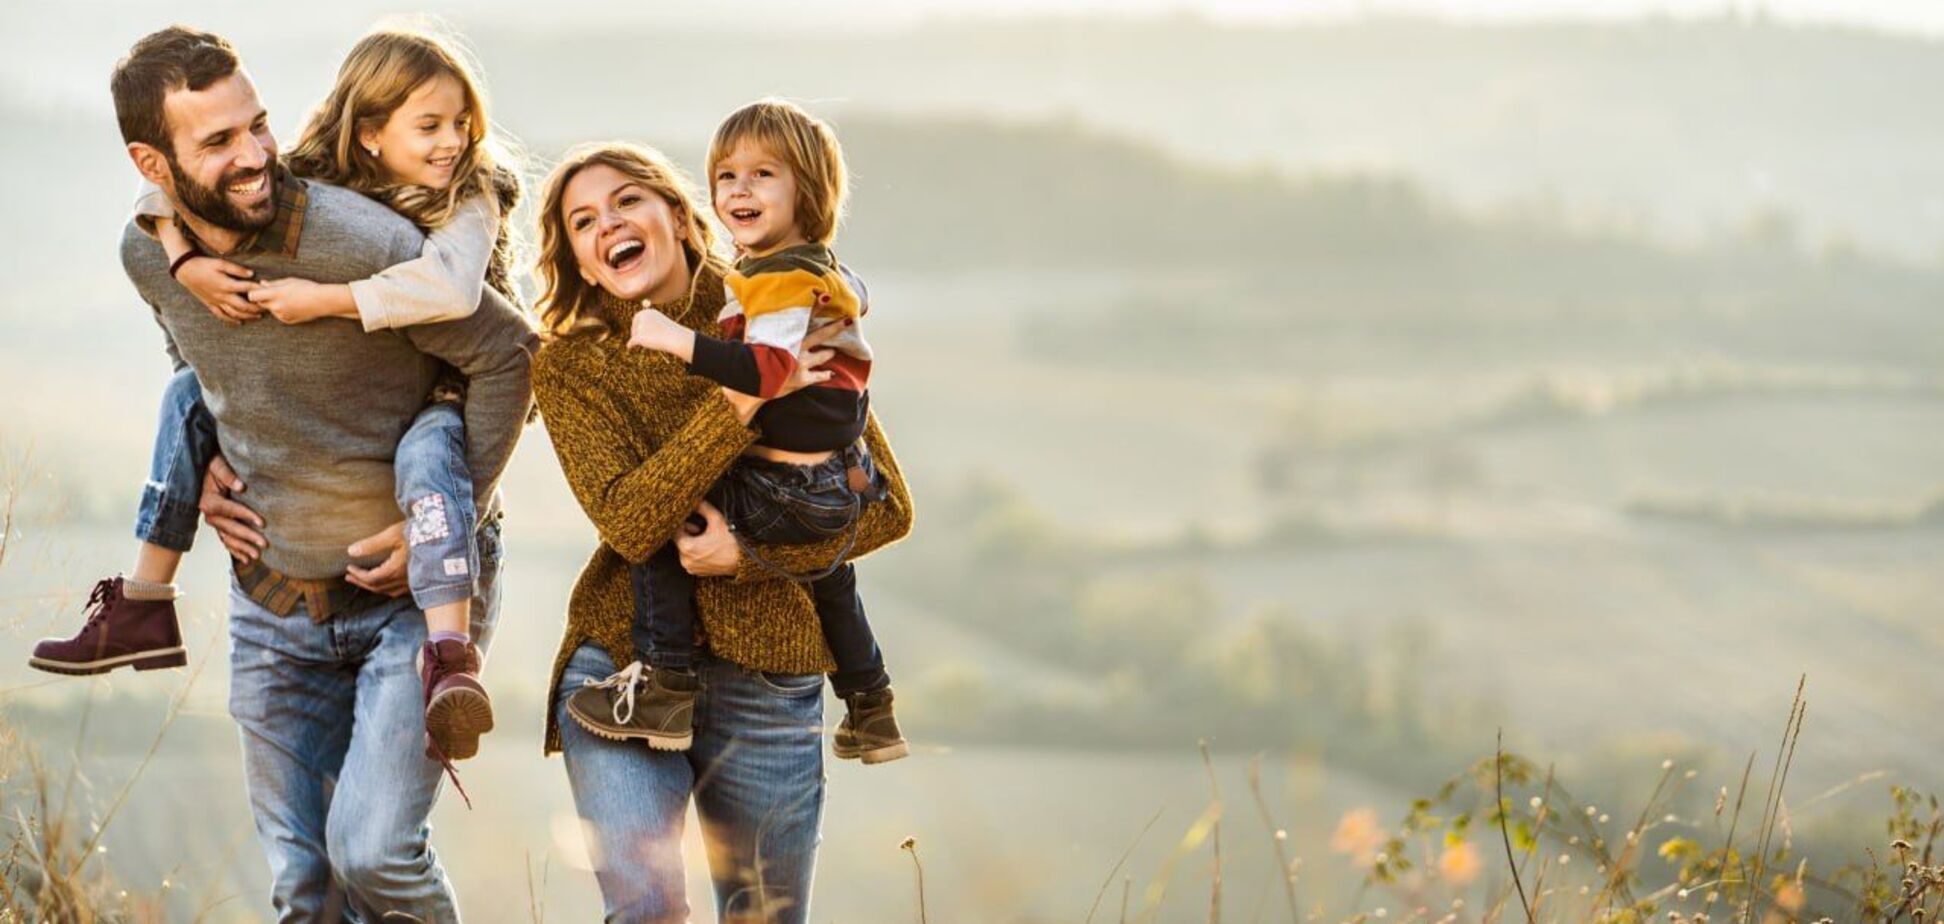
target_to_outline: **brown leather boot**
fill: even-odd
[[[861,759],[864,764],[882,763],[909,756],[909,746],[899,729],[893,708],[893,695],[890,687],[844,696],[848,712],[833,737],[833,754],[840,759]]]
[[[90,595],[88,620],[77,634],[67,639],[46,638],[37,643],[28,664],[39,670],[68,675],[94,675],[127,665],[139,671],[185,666],[186,656],[173,600],[130,600],[123,595],[123,577],[99,580]]]
[[[637,660],[602,681],[592,681],[569,697],[566,708],[575,722],[593,734],[612,740],[640,739],[656,750],[685,751],[692,745],[694,706],[699,684],[695,674],[651,669]]]

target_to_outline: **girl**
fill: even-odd
[[[521,189],[508,152],[490,138],[484,97],[468,64],[445,41],[421,30],[387,29],[366,36],[348,53],[331,94],[311,117],[288,161],[289,170],[301,178],[353,188],[390,206],[429,233],[421,257],[344,286],[298,279],[256,280],[248,268],[201,253],[159,189],[149,187],[137,201],[137,221],[159,237],[171,259],[172,275],[218,316],[239,325],[268,313],[284,324],[302,324],[329,318],[355,319],[370,331],[462,318],[476,311],[484,284],[517,301],[509,278],[510,250],[507,220]],[[470,636],[470,603],[477,558],[472,480],[465,463],[461,381],[439,387],[399,443],[394,462],[397,496],[406,521],[410,587],[430,633],[419,663],[424,684],[428,756],[446,763],[475,755],[479,735],[493,728],[490,701],[478,679],[479,653]],[[141,671],[186,663],[174,607],[174,576],[193,538],[201,481],[217,449],[214,426],[192,371],[184,368],[165,389],[162,421],[137,523],[138,552],[131,573],[97,583],[87,625],[72,639],[42,641],[29,664],[57,673],[96,674],[129,664]],[[353,584],[370,573],[353,567]]]

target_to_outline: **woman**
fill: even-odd
[[[540,212],[542,296],[538,306],[549,339],[535,360],[534,391],[570,486],[603,539],[573,590],[549,711],[546,749],[563,751],[577,807],[589,829],[608,921],[687,921],[679,838],[688,801],[694,798],[706,840],[720,919],[802,922],[806,918],[824,793],[821,738],[823,673],[832,667],[807,590],[745,559],[719,514],[704,504],[705,530],[676,539],[685,569],[699,577],[697,599],[702,645],[693,748],[683,753],[597,738],[565,718],[564,699],[587,682],[631,683],[617,668],[635,662],[646,632],[636,625],[628,565],[642,560],[680,530],[709,487],[758,435],[747,425],[762,402],[688,374],[678,359],[625,346],[632,315],[646,302],[700,333],[721,336],[716,317],[723,303],[722,266],[709,224],[676,169],[659,152],[611,142],[573,150],[546,181]],[[896,461],[874,419],[865,439],[887,482],[888,497],[863,514],[851,556],[859,556],[904,536],[911,528],[912,504]],[[796,573],[822,567],[841,550],[842,537],[824,544],[760,549],[763,557]],[[815,380],[828,353],[808,346],[791,391]]]

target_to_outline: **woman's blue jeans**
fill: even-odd
[[[711,868],[718,920],[757,920],[787,924],[806,922],[825,791],[822,739],[822,675],[761,673],[700,653],[695,665],[699,681],[693,745],[687,752],[657,751],[638,741],[609,741],[586,732],[565,713],[565,699],[586,681],[605,678],[617,669],[604,649],[589,642],[571,656],[555,700],[567,771],[577,809],[585,824],[608,922],[619,924],[678,924],[689,920],[681,852],[682,830],[689,800],[694,799]]]

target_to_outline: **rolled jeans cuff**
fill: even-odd
[[[135,531],[137,540],[179,552],[187,553],[192,547],[200,511],[197,505],[170,498],[163,491],[148,485],[143,491]]]
[[[414,602],[420,610],[426,610],[437,606],[448,605],[467,601],[475,597],[477,592],[473,581],[425,587],[412,586],[412,592]]]

